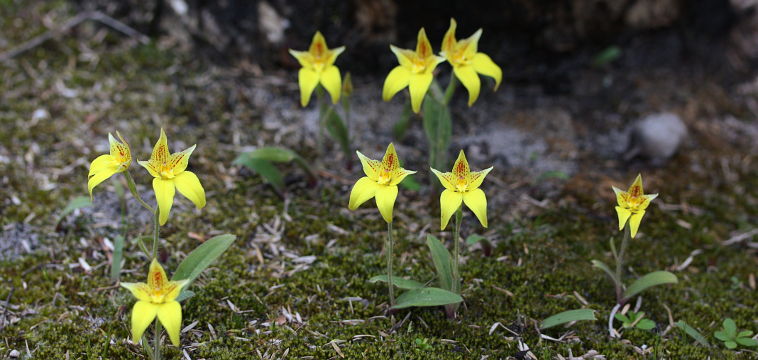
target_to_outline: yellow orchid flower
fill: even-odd
[[[329,49],[323,35],[317,31],[313,38],[308,51],[298,51],[290,49],[290,54],[296,58],[302,67],[299,71],[298,77],[301,96],[301,105],[304,107],[308,104],[312,93],[319,83],[330,93],[332,100],[335,104],[339,101],[340,97],[342,83],[339,69],[333,65],[337,57],[345,50],[344,46],[333,49]]]
[[[483,191],[479,188],[487,174],[493,169],[493,167],[480,171],[471,172],[463,150],[461,150],[451,172],[443,173],[435,169],[431,168],[432,172],[438,177],[441,183],[445,188],[440,197],[441,213],[441,230],[445,229],[451,216],[461,207],[463,202],[476,216],[484,228],[488,227],[487,216],[487,200]]]
[[[194,203],[198,209],[204,207],[206,203],[205,192],[197,176],[193,173],[186,170],[189,158],[196,146],[196,144],[183,151],[172,154],[169,153],[166,135],[163,129],[161,129],[160,137],[154,148],[149,161],[137,161],[141,166],[145,167],[153,177],[153,186],[159,210],[159,222],[161,226],[167,222],[176,190]]]
[[[645,213],[645,209],[649,206],[650,202],[658,196],[658,194],[644,194],[641,175],[639,173],[635,180],[626,192],[615,187],[612,188],[616,195],[618,206],[615,207],[618,216],[619,224],[619,230],[623,230],[628,220],[630,227],[631,237],[634,238],[636,236],[641,220]]]
[[[164,270],[157,260],[153,259],[150,265],[147,283],[120,283],[121,286],[129,290],[138,300],[133,307],[131,321],[133,342],[138,344],[147,327],[152,323],[156,316],[166,330],[173,345],[179,347],[179,337],[182,319],[181,305],[175,300],[183,287],[187,284],[188,280],[169,281]]]
[[[92,198],[93,189],[102,182],[117,173],[125,171],[130,165],[132,160],[129,145],[117,131],[116,133],[119,139],[117,141],[110,133],[108,134],[110,146],[110,154],[104,154],[99,156],[91,162],[88,177],[88,192]]]
[[[393,207],[398,193],[398,189],[397,185],[407,176],[417,172],[404,169],[400,167],[398,157],[394,145],[390,143],[381,162],[377,160],[370,159],[358,151],[356,152],[362,164],[363,170],[366,176],[359,179],[352,188],[349,201],[349,209],[354,210],[371,198],[375,198],[377,206],[382,216],[387,223],[393,222]]]
[[[477,51],[478,43],[482,33],[482,29],[477,30],[473,35],[468,38],[458,41],[455,37],[455,33],[457,25],[455,20],[451,19],[450,26],[443,39],[441,53],[453,67],[455,75],[467,89],[469,94],[469,98],[468,105],[471,106],[475,102],[479,95],[480,89],[480,80],[478,74],[482,74],[493,78],[496,82],[494,90],[497,90],[502,79],[502,69],[487,55]]]
[[[417,47],[415,52],[408,49],[403,49],[390,45],[391,50],[396,56],[400,65],[394,68],[388,75],[384,83],[383,90],[383,100],[388,101],[398,92],[408,86],[411,97],[412,110],[417,114],[420,110],[422,102],[433,80],[433,72],[438,64],[444,61],[444,58],[434,55],[431,45],[423,28],[418,33]]]

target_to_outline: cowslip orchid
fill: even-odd
[[[615,207],[618,217],[619,223],[619,230],[623,230],[627,223],[629,224],[632,239],[636,236],[643,216],[652,200],[656,198],[659,194],[644,194],[641,174],[639,174],[626,192],[615,187],[612,188],[616,196],[618,206]]]
[[[309,102],[313,92],[320,83],[331,96],[333,104],[336,104],[340,99],[342,83],[340,72],[338,68],[334,65],[337,57],[345,50],[344,46],[332,49],[328,48],[326,41],[323,35],[317,31],[313,38],[308,51],[298,51],[290,49],[290,54],[296,58],[302,67],[299,71],[298,78],[301,96],[301,106],[305,107]]]
[[[101,155],[96,158],[91,162],[88,177],[88,190],[91,198],[93,193],[93,189],[98,185],[115,174],[127,170],[131,163],[132,158],[130,148],[128,144],[123,138],[119,132],[116,132],[118,140],[109,133],[110,153]]]
[[[469,95],[468,105],[471,106],[477,99],[479,95],[481,84],[478,74],[486,75],[493,78],[496,83],[494,89],[497,90],[502,79],[502,69],[487,55],[478,51],[478,42],[482,34],[482,29],[477,30],[474,34],[467,38],[459,40],[456,39],[455,35],[457,24],[455,20],[451,19],[449,28],[443,38],[441,55],[445,57],[452,67],[455,75],[461,82],[468,91]]]
[[[169,154],[166,133],[161,129],[160,136],[148,161],[137,161],[154,177],[153,186],[159,210],[159,222],[161,226],[167,222],[174,198],[175,189],[195,204],[197,208],[203,208],[206,203],[205,192],[197,176],[192,172],[186,170],[189,158],[196,146],[196,144],[180,152]]]
[[[494,168],[492,167],[479,171],[471,171],[463,150],[461,150],[451,172],[441,172],[431,167],[432,172],[436,175],[445,189],[442,193],[440,198],[441,214],[441,230],[444,230],[448,225],[450,217],[465,203],[468,208],[476,215],[482,226],[486,228],[488,226],[487,217],[487,200],[483,191],[479,188],[487,174]]]
[[[376,204],[384,220],[388,223],[393,222],[393,209],[396,198],[398,194],[398,184],[407,176],[417,172],[409,170],[400,167],[399,160],[394,145],[390,143],[381,161],[370,159],[358,151],[356,151],[362,165],[365,176],[359,179],[353,187],[351,192],[348,206],[350,210],[355,210],[362,204],[372,198],[376,198]]]
[[[127,289],[138,299],[132,310],[131,323],[133,342],[138,343],[147,327],[157,318],[166,330],[173,345],[179,346],[179,336],[182,319],[181,305],[176,300],[182,289],[188,282],[187,280],[169,281],[164,270],[157,260],[153,259],[150,265],[147,283],[131,283],[121,282],[121,286]]]
[[[390,48],[397,58],[399,65],[390,72],[385,80],[382,93],[384,101],[388,101],[398,92],[407,87],[409,88],[412,108],[415,113],[419,113],[422,102],[433,80],[433,73],[438,64],[446,60],[439,56],[434,55],[431,44],[428,39],[424,29],[419,30],[416,50],[402,49],[390,44]]]

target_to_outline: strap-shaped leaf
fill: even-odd
[[[694,339],[703,346],[710,347],[710,345],[706,338],[699,332],[694,328],[683,321],[678,321],[676,324],[678,328],[682,329],[685,333]]]
[[[327,130],[331,136],[333,138],[338,142],[343,153],[350,154],[350,142],[348,130],[346,124],[336,111],[332,107],[327,111],[325,124]]]
[[[415,289],[404,292],[396,300],[396,305],[391,308],[395,309],[399,309],[411,307],[422,307],[439,306],[459,303],[463,301],[461,296],[450,291],[438,288],[430,287],[425,288]]]
[[[541,323],[540,328],[543,329],[547,329],[559,325],[575,321],[579,321],[583,320],[592,321],[597,320],[594,314],[594,310],[590,309],[578,309],[576,310],[571,310],[559,313],[551,316],[547,318]]]
[[[598,268],[602,270],[607,274],[616,285],[619,285],[619,282],[614,272],[604,263],[598,260],[591,260],[591,262],[592,266]]]
[[[431,252],[433,262],[438,275],[440,287],[447,290],[452,290],[452,284],[453,284],[450,254],[443,244],[435,237],[431,235],[427,235],[427,244]]]
[[[393,285],[401,289],[408,289],[406,290],[414,289],[423,288],[424,284],[414,280],[401,278],[393,275],[392,280]],[[373,277],[368,280],[371,283],[382,282],[387,283],[387,275],[378,275]]]
[[[179,265],[173,275],[172,280],[189,280],[189,283],[185,286],[185,290],[194,279],[214,261],[232,244],[236,237],[230,234],[224,234],[212,238],[206,241],[190,253]]]
[[[284,178],[281,172],[268,160],[246,156],[246,154],[242,154],[235,159],[234,164],[238,164],[247,167],[260,175],[278,191],[282,191],[284,188]]]
[[[628,287],[624,293],[624,298],[629,299],[641,292],[651,287],[664,284],[670,284],[679,282],[676,275],[667,271],[656,271],[645,275],[635,281]]]

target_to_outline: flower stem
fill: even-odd
[[[618,254],[616,261],[616,290],[617,304],[623,304],[624,301],[623,296],[623,264],[625,252],[630,238],[630,226],[626,226],[623,239]]]
[[[160,232],[159,215],[159,208],[154,211],[153,223],[154,222],[153,236],[152,253],[152,259],[156,259],[158,254],[159,232]]]
[[[155,210],[143,200],[139,194],[136,189],[136,185],[133,178],[128,170],[123,172],[126,178],[128,187],[130,191],[137,201],[151,213],[155,212]]]
[[[454,257],[452,269],[453,274],[453,280],[452,289],[454,293],[460,294],[461,281],[459,271],[459,260],[460,244],[460,229],[463,215],[462,211],[462,207],[459,207],[455,214],[455,229],[453,241],[454,243]]]
[[[444,105],[448,105],[452,97],[453,96],[458,84],[458,80],[456,76],[452,73],[451,76],[450,81],[446,89],[444,96]]]
[[[319,154],[323,153],[324,133],[325,122],[328,111],[328,105],[326,102],[324,94],[324,90],[322,86],[318,85],[316,91],[318,104],[319,104],[318,132],[317,135],[317,148]]]
[[[394,306],[395,304],[394,289],[392,276],[393,272],[393,263],[392,259],[393,255],[393,248],[394,246],[392,234],[392,223],[388,221],[387,234],[387,264],[388,286],[390,302],[390,307]]]
[[[154,354],[153,359],[158,360],[162,359],[161,358],[161,353],[160,346],[161,348],[160,339],[162,328],[160,321],[156,317],[155,321],[154,326],[155,324],[154,331],[154,347],[153,345]]]

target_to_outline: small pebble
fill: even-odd
[[[10,354],[9,355],[10,358],[19,358],[20,356],[20,352],[17,350],[11,350]]]
[[[684,123],[678,115],[671,113],[660,113],[647,116],[632,125],[630,133],[630,144],[624,157],[627,161],[638,156],[647,159],[654,163],[662,164],[674,155],[685,140],[687,133],[687,129]]]

